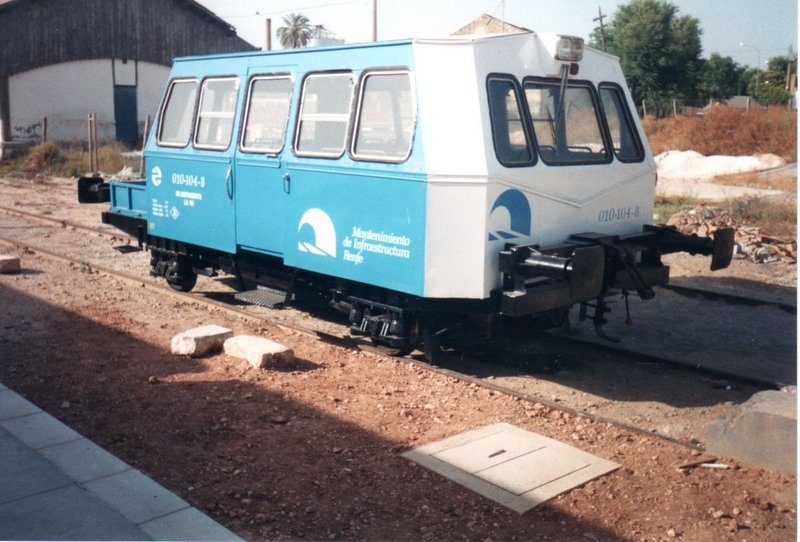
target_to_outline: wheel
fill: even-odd
[[[177,259],[171,262],[165,276],[168,285],[174,290],[182,292],[188,292],[192,290],[197,281],[197,275],[194,270],[190,259],[184,256],[178,256]]]
[[[198,278],[197,274],[192,272],[187,274],[168,274],[166,278],[167,284],[174,290],[182,292],[190,292],[196,284]]]

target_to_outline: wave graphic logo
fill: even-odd
[[[491,241],[516,239],[522,237],[529,237],[531,233],[532,214],[530,205],[527,198],[520,190],[510,189],[499,195],[492,208],[489,219],[489,229],[488,240]]]
[[[327,256],[335,258],[337,250],[336,235],[334,225],[327,213],[317,208],[313,208],[306,211],[301,218],[298,228],[298,250],[321,256]]]

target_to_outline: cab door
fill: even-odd
[[[194,78],[176,79],[171,82],[165,104],[161,112],[156,145],[148,147],[147,161],[150,179],[148,193],[151,207],[148,231],[153,235],[231,253],[236,251],[234,201],[233,140],[240,83],[238,77],[208,77],[200,83]]]
[[[293,77],[288,73],[255,73],[249,80],[246,96],[244,121],[235,160],[235,168],[237,177],[236,204],[236,219],[237,241],[241,248],[282,257],[286,250],[287,235],[286,228],[291,192],[291,181],[287,172],[285,153],[289,152],[285,141],[294,85]]]

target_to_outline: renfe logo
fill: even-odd
[[[162,178],[162,172],[159,166],[155,166],[151,171],[151,181],[154,186],[157,187],[161,184]]]
[[[528,200],[523,193],[515,189],[509,189],[502,193],[496,200],[492,208],[489,219],[489,228],[488,241],[515,239],[521,237],[529,237],[531,233],[532,212]]]
[[[317,208],[313,208],[306,211],[301,218],[298,228],[298,250],[302,252],[307,252],[321,256],[325,256],[336,257],[337,247],[335,228],[329,216],[323,211]]]

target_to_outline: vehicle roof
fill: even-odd
[[[413,38],[385,41],[330,45],[326,46],[289,49],[261,50],[180,57],[176,58],[175,62],[222,59],[239,59],[253,57],[316,55],[365,49],[376,49],[392,47],[410,47],[416,45],[457,46],[487,44],[494,44],[500,41],[527,41],[532,39],[544,42],[551,37],[555,38],[556,33],[544,33],[540,34],[532,31],[507,34],[482,34],[436,37]],[[613,55],[585,46],[594,53],[611,58],[618,59]]]

